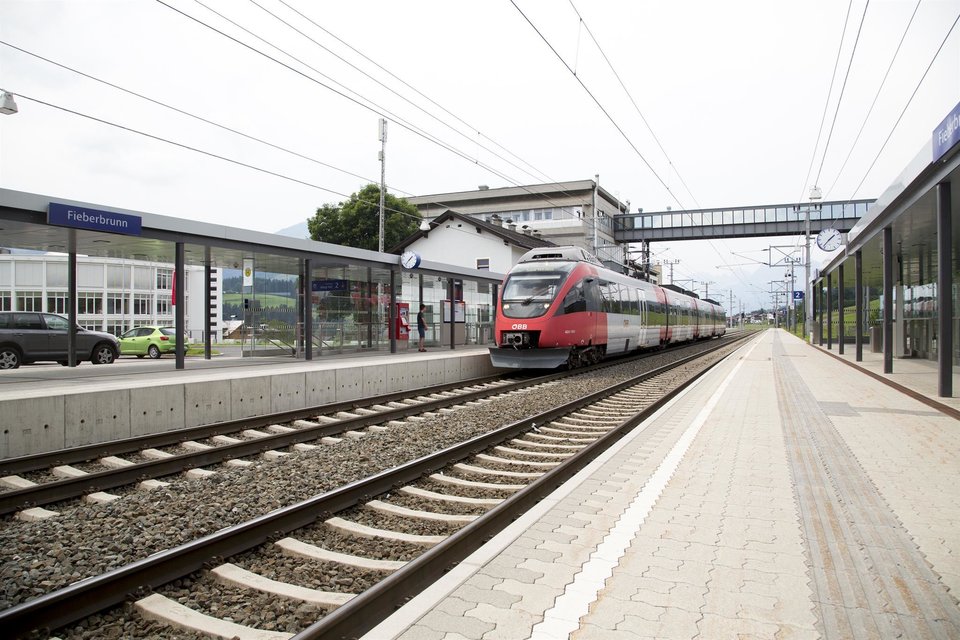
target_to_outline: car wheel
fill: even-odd
[[[102,342],[95,347],[90,361],[94,364],[110,364],[114,362],[117,356],[115,349],[110,345]]]
[[[0,349],[0,369],[15,369],[20,366],[22,359],[21,353],[14,347],[4,347]]]
[[[148,353],[149,357],[153,359],[157,359],[161,357],[161,353],[159,349],[156,345],[151,344],[148,348]]]

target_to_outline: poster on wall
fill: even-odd
[[[455,302],[455,314],[454,323],[465,323],[465,303],[459,300]],[[450,301],[448,300],[441,301],[442,313],[442,322],[446,323],[450,323]]]

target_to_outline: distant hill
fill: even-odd
[[[306,221],[304,221],[283,229],[276,231],[276,234],[299,239],[309,239],[310,235]]]

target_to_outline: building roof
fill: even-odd
[[[578,180],[573,181],[494,188],[482,188],[474,190],[408,197],[407,201],[419,207],[429,207],[433,209],[456,203],[465,204],[480,201],[491,203],[505,202],[514,203],[529,200],[555,199],[559,202],[558,206],[569,206],[579,202],[588,201],[595,188],[599,196],[613,203],[620,203],[619,199],[593,180]],[[628,213],[624,210],[620,213]]]
[[[449,209],[442,214],[430,221],[431,228],[439,226],[451,220],[458,220],[473,226],[520,248],[529,249],[543,247],[556,246],[555,243],[541,237],[524,233],[485,220],[479,217],[464,215]],[[428,235],[429,231],[417,231],[405,239],[390,251],[395,253],[403,251],[417,240]]]

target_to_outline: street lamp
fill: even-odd
[[[18,108],[14,98],[14,94],[8,92],[4,90],[0,90],[0,113],[8,115],[16,114],[18,112]]]

